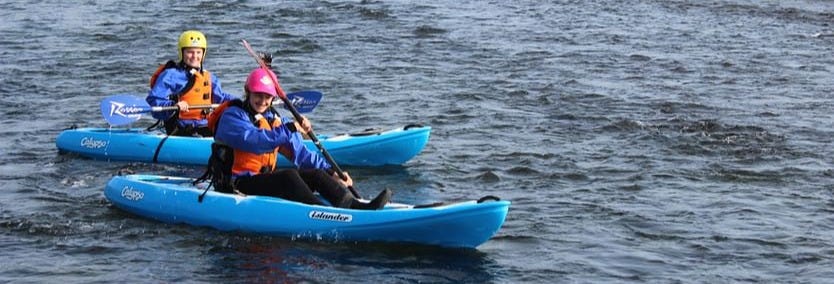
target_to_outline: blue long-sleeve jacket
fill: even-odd
[[[215,140],[226,144],[235,149],[253,153],[265,153],[273,151],[277,146],[286,149],[291,149],[292,154],[291,161],[297,168],[307,169],[311,168],[329,170],[331,167],[327,161],[317,153],[310,151],[304,146],[300,133],[292,131],[284,124],[271,130],[260,129],[254,125],[246,111],[239,107],[229,106],[223,113],[219,120],[215,134]],[[263,115],[269,119],[273,118],[274,114],[268,111]],[[247,173],[253,175],[258,173]]]
[[[150,106],[171,106],[176,104],[177,100],[171,100],[171,95],[181,93],[188,84],[188,76],[187,69],[177,67],[166,69],[159,74],[154,85],[149,92],[146,100]],[[236,96],[223,91],[220,82],[214,74],[211,74],[212,94],[212,103],[220,103],[234,99]],[[201,127],[206,126],[207,122],[204,118],[200,120],[179,120],[178,122],[181,127],[185,127],[189,125],[196,127]],[[152,113],[154,118],[165,120],[171,117],[175,111],[168,111],[166,112],[156,112]]]

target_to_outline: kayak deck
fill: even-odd
[[[205,165],[211,152],[212,138],[170,136],[157,132],[149,132],[139,129],[78,128],[63,130],[56,139],[56,145],[61,153],[74,153],[81,156],[99,160],[116,161],[127,161],[189,165]],[[428,142],[431,127],[426,126],[410,125],[405,127],[354,134],[328,135],[318,135],[319,140],[323,146],[339,165],[356,166],[368,166],[401,165],[418,155]],[[312,151],[319,152],[313,141],[305,140],[305,146]],[[290,162],[282,157],[279,161],[279,166],[290,166]]]
[[[408,204],[392,203],[380,210],[357,210],[304,204],[266,196],[245,196],[208,191],[201,203],[198,198],[204,190],[190,184],[194,180],[187,178],[144,175],[127,175],[113,177],[104,190],[106,198],[117,207],[137,215],[169,223],[184,223],[197,226],[205,226],[225,231],[238,231],[306,239],[340,241],[374,241],[414,243],[447,247],[475,248],[490,238],[501,228],[511,202],[492,199],[452,203],[420,208]]]

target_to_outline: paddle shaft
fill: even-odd
[[[168,111],[177,110],[179,107],[175,105],[173,106],[157,106],[151,107],[150,112],[157,112]],[[189,109],[208,109],[215,108],[219,107],[219,104],[213,104],[209,105],[197,105],[189,106]]]
[[[161,106],[151,107],[150,113],[151,112],[157,112],[168,111],[177,110],[178,106],[174,105],[176,106]],[[219,104],[213,104],[209,105],[199,105],[189,106],[189,109],[213,109],[217,108],[221,105]],[[284,100],[285,104],[289,100]],[[274,110],[274,106],[272,106],[273,108]]]
[[[307,134],[331,166],[341,179],[346,180],[347,177],[332,157],[326,150],[318,139],[312,129]],[[297,122],[301,123],[302,117],[293,104],[289,100],[280,85],[277,79],[272,72],[268,72],[280,99],[281,99],[290,111]],[[255,52],[245,39],[241,41],[247,51],[255,60],[262,70],[272,71],[266,64]],[[353,186],[347,187],[356,198],[361,198],[357,191]]]
[[[177,110],[179,106],[173,105],[175,106],[161,106],[151,107],[151,112],[155,112],[168,111]],[[217,108],[221,105],[219,104],[213,104],[209,105],[199,105],[189,106],[189,109],[213,109]],[[284,100],[282,101],[286,104],[289,100]]]
[[[151,107],[150,112],[155,112],[168,111],[177,110],[178,106],[174,105],[172,106],[159,106]],[[209,105],[199,105],[189,106],[189,109],[213,109],[217,108],[221,105],[219,104],[213,104]],[[285,99],[281,101],[285,104],[289,104],[289,99]],[[272,106],[274,110],[274,108],[276,106]]]

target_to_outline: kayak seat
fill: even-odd
[[[501,199],[497,197],[492,195],[487,195],[489,196],[485,196],[477,200],[477,203],[482,203],[488,201],[500,201]]]
[[[424,126],[420,124],[409,124],[407,125],[402,129],[407,130],[411,128],[421,128]]]

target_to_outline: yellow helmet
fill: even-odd
[[[187,30],[180,35],[178,42],[178,61],[183,61],[182,52],[183,48],[193,47],[197,47],[202,48],[204,52],[203,59],[204,60],[207,49],[207,41],[205,35],[199,31],[193,30]]]

